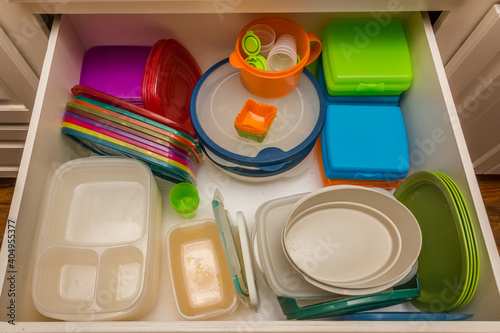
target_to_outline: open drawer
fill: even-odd
[[[70,88],[78,83],[83,55],[86,50],[95,45],[153,45],[158,39],[174,38],[182,42],[194,56],[204,71],[231,53],[238,33],[242,26],[264,14],[216,14],[100,15],[64,15],[56,19],[53,27],[15,192],[0,259],[0,269],[5,276],[0,298],[0,331],[18,331],[57,332],[69,331],[90,332],[202,331],[221,332],[244,331],[267,332],[423,332],[449,331],[453,332],[498,331],[500,327],[500,261],[465,143],[428,17],[418,12],[391,14],[293,13],[283,15],[297,22],[307,31],[317,32],[318,37],[328,21],[337,17],[366,16],[373,17],[378,24],[383,24],[384,20],[397,19],[402,21],[408,37],[414,73],[414,77],[411,88],[403,94],[400,104],[404,116],[410,144],[411,172],[422,170],[437,170],[446,173],[455,180],[464,195],[471,212],[474,226],[477,230],[481,268],[478,288],[474,298],[461,312],[475,315],[467,322],[373,322],[285,321],[276,299],[264,286],[259,284],[262,305],[256,314],[241,306],[233,313],[217,321],[195,322],[179,321],[174,312],[174,302],[170,288],[165,241],[162,245],[160,277],[157,302],[148,314],[131,322],[57,322],[39,315],[33,304],[31,290],[36,241],[49,181],[58,166],[71,159],[90,155],[87,150],[78,146],[61,134],[60,128],[66,102],[72,99]],[[293,173],[284,178],[264,183],[247,183],[220,172],[205,158],[198,170],[198,184],[201,200],[197,219],[213,218],[210,202],[216,188],[224,194],[226,207],[233,216],[238,211],[243,211],[251,228],[258,207],[268,200],[314,190],[323,186],[316,157],[312,155],[302,173]],[[173,184],[159,180],[163,198],[162,239],[171,226],[181,221],[168,203],[168,191]],[[7,322],[15,319],[15,326]],[[446,302],[446,294],[441,301]]]

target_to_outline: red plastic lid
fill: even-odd
[[[190,116],[190,102],[192,93],[196,85],[202,74],[201,70],[195,59],[184,46],[174,39],[159,40],[154,46],[148,59],[143,78],[142,98],[146,108],[178,122],[193,131]]]
[[[145,108],[146,106],[145,100],[150,100],[154,89],[150,88],[154,85],[154,81],[156,76],[156,69],[158,65],[160,57],[164,44],[164,40],[161,40],[156,43],[153,46],[148,57],[144,71],[141,90],[141,94]],[[155,103],[148,103],[148,109],[157,114],[161,115],[161,111],[157,108]]]

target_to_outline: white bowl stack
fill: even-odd
[[[282,244],[285,255],[293,267],[310,283],[320,288],[336,294],[349,295],[363,295],[379,292],[390,288],[399,283],[412,272],[421,249],[422,239],[419,224],[411,212],[389,194],[373,189],[355,186],[332,186],[315,191],[305,196],[294,205],[282,231]]]

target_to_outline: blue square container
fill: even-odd
[[[326,177],[332,179],[378,180],[383,181],[395,181],[406,177],[410,168],[409,151],[406,130],[401,110],[397,105],[363,105],[329,104],[327,108],[325,125],[322,132],[321,139],[324,172]]]

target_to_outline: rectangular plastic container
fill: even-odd
[[[330,179],[345,179],[391,181],[396,181],[405,177],[408,173],[410,166],[407,136],[402,111],[398,106],[390,105],[337,105],[329,104],[327,108],[325,124],[321,136],[322,157],[325,176]]]
[[[398,95],[409,88],[413,76],[410,56],[403,26],[396,19],[381,23],[379,21],[360,19],[331,20],[328,24],[322,34],[323,50],[322,58],[324,66],[327,90],[330,95],[358,95],[362,96],[371,95]]]
[[[90,157],[70,161],[60,166],[52,177],[42,219],[35,259],[32,294],[35,307],[44,315],[57,319],[82,321],[124,319],[131,319],[145,313],[155,301],[158,279],[159,255],[159,221],[161,217],[161,199],[159,191],[150,169],[144,164],[134,160],[121,158]]]
[[[175,298],[176,312],[182,319],[196,320],[207,319],[228,314],[235,310],[239,302],[233,284],[219,235],[219,230],[214,220],[202,220],[174,226],[167,235],[167,246],[171,283]]]
[[[243,2],[227,7],[223,13],[210,2],[172,1],[166,7],[165,2],[95,3],[95,7],[76,2],[69,2],[57,10],[82,13],[104,8],[110,11],[136,11],[161,14],[99,15],[82,15],[70,14],[58,17],[54,23],[15,191],[0,257],[0,269],[4,275],[0,298],[1,314],[0,331],[64,332],[69,331],[94,332],[335,332],[499,332],[500,323],[500,260],[455,108],[430,22],[426,14],[418,12],[384,13],[370,13],[369,10],[389,10],[387,1],[362,2],[334,1]],[[241,305],[231,314],[220,319],[207,321],[180,321],[175,312],[174,298],[171,292],[167,261],[161,259],[157,301],[148,313],[134,321],[76,322],[61,322],[44,317],[35,309],[31,295],[35,254],[33,245],[50,179],[58,166],[70,160],[90,154],[61,135],[60,126],[65,103],[73,97],[69,89],[78,81],[84,52],[92,46],[114,43],[133,45],[150,45],[161,38],[176,37],[184,43],[205,71],[234,50],[234,40],[243,22],[250,22],[260,17],[268,16],[272,11],[298,22],[305,30],[320,34],[331,19],[349,17],[396,18],[402,22],[409,47],[414,75],[411,86],[401,97],[400,105],[407,131],[412,172],[419,170],[437,170],[448,174],[458,185],[471,212],[473,226],[477,232],[479,257],[481,261],[478,289],[474,298],[460,313],[474,314],[469,320],[461,322],[412,322],[286,321],[277,301],[265,288],[259,288],[261,307],[256,314]],[[268,200],[316,190],[323,186],[319,166],[312,160],[303,174],[266,183],[250,183],[236,180],[218,171],[207,160],[200,164],[198,172],[198,186],[201,201],[197,218],[214,218],[209,204],[215,189],[219,188],[224,195],[226,207],[243,211],[252,229],[257,208]],[[401,1],[405,10],[450,9],[455,2],[441,2]],[[173,223],[181,223],[181,216],[175,217],[172,208],[164,207],[160,233],[164,237]],[[164,200],[168,200],[169,183],[158,182]],[[15,235],[15,250],[9,251],[9,240]],[[16,297],[9,296],[12,281]],[[11,267],[9,261],[13,254],[16,258]],[[367,13],[351,13],[366,9]],[[6,309],[14,302],[14,310]],[[15,319],[15,327],[7,322]],[[348,9],[350,13],[336,13]]]
[[[85,86],[98,90],[137,105],[142,105],[141,91],[143,74],[151,47],[147,46],[106,45],[92,48],[86,52],[83,60],[79,84]]]

